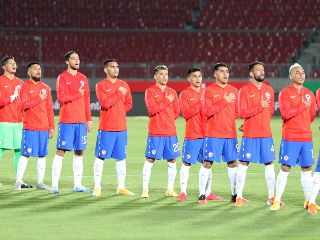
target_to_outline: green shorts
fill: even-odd
[[[17,149],[21,148],[21,144],[22,134],[23,123],[14,123],[4,122],[0,122],[0,148],[5,149]]]

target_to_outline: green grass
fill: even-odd
[[[33,190],[13,191],[15,177],[12,165],[13,152],[5,152],[4,158],[0,160],[0,181],[3,185],[0,190],[0,240],[15,239],[141,239],[281,239],[318,239],[320,235],[319,221],[320,215],[311,216],[302,208],[303,198],[300,182],[300,172],[297,167],[290,173],[283,199],[286,204],[277,212],[270,212],[265,203],[266,197],[266,186],[264,178],[264,167],[256,164],[250,164],[244,192],[245,197],[252,201],[241,208],[237,208],[229,202],[230,194],[226,165],[222,163],[213,166],[214,181],[213,185],[216,193],[223,197],[223,202],[210,202],[206,205],[199,205],[197,201],[199,164],[191,168],[188,189],[188,201],[184,203],[178,203],[176,199],[164,197],[167,181],[167,164],[163,161],[156,162],[153,168],[150,184],[150,199],[140,199],[142,184],[142,178],[141,174],[144,161],[144,154],[148,119],[143,117],[128,117],[129,136],[127,166],[127,187],[137,195],[133,196],[115,196],[116,184],[115,162],[111,160],[105,163],[102,185],[102,196],[96,199],[86,193],[73,193],[72,154],[67,152],[64,161],[60,186],[61,195],[57,196],[52,195],[48,192]],[[93,187],[93,173],[94,151],[97,128],[97,119],[95,119],[95,130],[89,134],[89,145],[85,155],[85,165],[83,183],[87,186]],[[25,181],[34,185],[36,180],[36,158],[31,158],[25,176]],[[272,125],[277,156],[281,135],[281,122],[280,118],[273,118]],[[55,148],[55,138],[50,143],[49,155],[47,162],[46,183],[51,184],[51,166]],[[314,132],[315,152],[319,153],[319,133],[318,129],[319,119],[313,124]],[[180,118],[177,122],[180,143],[182,143],[184,132],[184,120]],[[175,181],[176,190],[179,191],[179,173]],[[178,159],[178,174],[182,160]],[[280,170],[277,162],[276,167],[276,173]]]

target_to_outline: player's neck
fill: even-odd
[[[37,81],[33,79],[29,79],[35,84],[37,84],[41,82],[41,80]]]
[[[303,86],[304,85],[300,84],[293,83],[293,86],[300,92]]]
[[[256,87],[260,89],[262,85],[262,82],[259,82],[252,78],[251,80],[252,84],[256,86]]]
[[[78,71],[70,68],[68,68],[67,71],[68,72],[73,76],[76,76]]]
[[[191,85],[190,84],[190,88],[196,91],[197,92],[199,92],[201,87],[199,85],[199,87]]]
[[[13,73],[4,72],[4,74],[8,79],[13,80],[15,76]]]
[[[156,83],[156,87],[157,86],[162,90],[164,90],[166,87],[167,86],[159,83]]]
[[[219,87],[224,88],[227,86],[227,83],[222,83],[217,80],[216,79],[216,83]]]
[[[117,78],[112,78],[107,76],[107,80],[114,84],[117,80]]]

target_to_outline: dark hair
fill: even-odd
[[[14,61],[14,57],[7,55],[5,56],[1,59],[1,65],[4,66],[5,66],[8,60],[13,59]]]
[[[106,60],[105,60],[103,64],[104,66],[104,68],[106,68],[110,62],[116,62],[117,64],[117,60],[115,59],[108,59]]]
[[[250,63],[248,67],[249,73],[252,71],[255,65],[262,65],[263,67],[263,63],[259,61],[255,61],[251,63]]]
[[[216,63],[213,68],[213,71],[215,71],[219,69],[219,67],[224,67],[228,68],[227,64],[222,62],[218,62],[220,63]]]
[[[153,72],[154,72],[155,75],[158,71],[163,70],[168,70],[168,67],[164,65],[159,65],[155,67]]]
[[[69,51],[65,54],[64,59],[65,57],[65,61],[69,61],[71,55],[77,52],[70,50],[72,51]]]
[[[31,62],[27,65],[27,69],[29,69],[32,65],[36,65],[35,64],[40,66],[40,63],[38,62]]]
[[[201,72],[201,70],[199,68],[195,67],[190,67],[192,68],[189,68],[187,73],[188,77],[191,73],[197,72]]]

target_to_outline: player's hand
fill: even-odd
[[[227,103],[231,103],[235,101],[235,95],[231,93],[228,95],[227,96],[225,92],[223,99],[224,98]]]
[[[13,94],[18,96],[19,94],[20,88],[21,90],[21,85],[17,85],[15,88],[14,92],[15,93]]]
[[[49,139],[53,138],[54,134],[54,130],[53,129],[49,129]]]
[[[269,99],[265,100],[261,99],[261,105],[263,109],[265,108],[269,108],[270,106],[270,100]]]
[[[83,97],[84,95],[85,89],[83,89],[82,85],[78,90]]]
[[[308,109],[310,107],[312,102],[310,101],[312,100],[305,100],[303,99],[301,100],[304,105],[305,103],[305,105]]]
[[[47,93],[43,93],[42,90],[39,94],[39,96],[41,99],[43,101],[47,99],[48,95]]]
[[[171,102],[173,102],[174,101],[174,97],[171,93],[169,96],[167,93],[165,97]]]
[[[126,95],[127,91],[127,89],[121,86],[117,89],[122,92],[123,95]]]
[[[92,121],[88,121],[87,124],[87,131],[90,132],[91,132],[93,128],[93,124]]]
[[[243,132],[243,125],[242,123],[238,129],[239,131]]]

